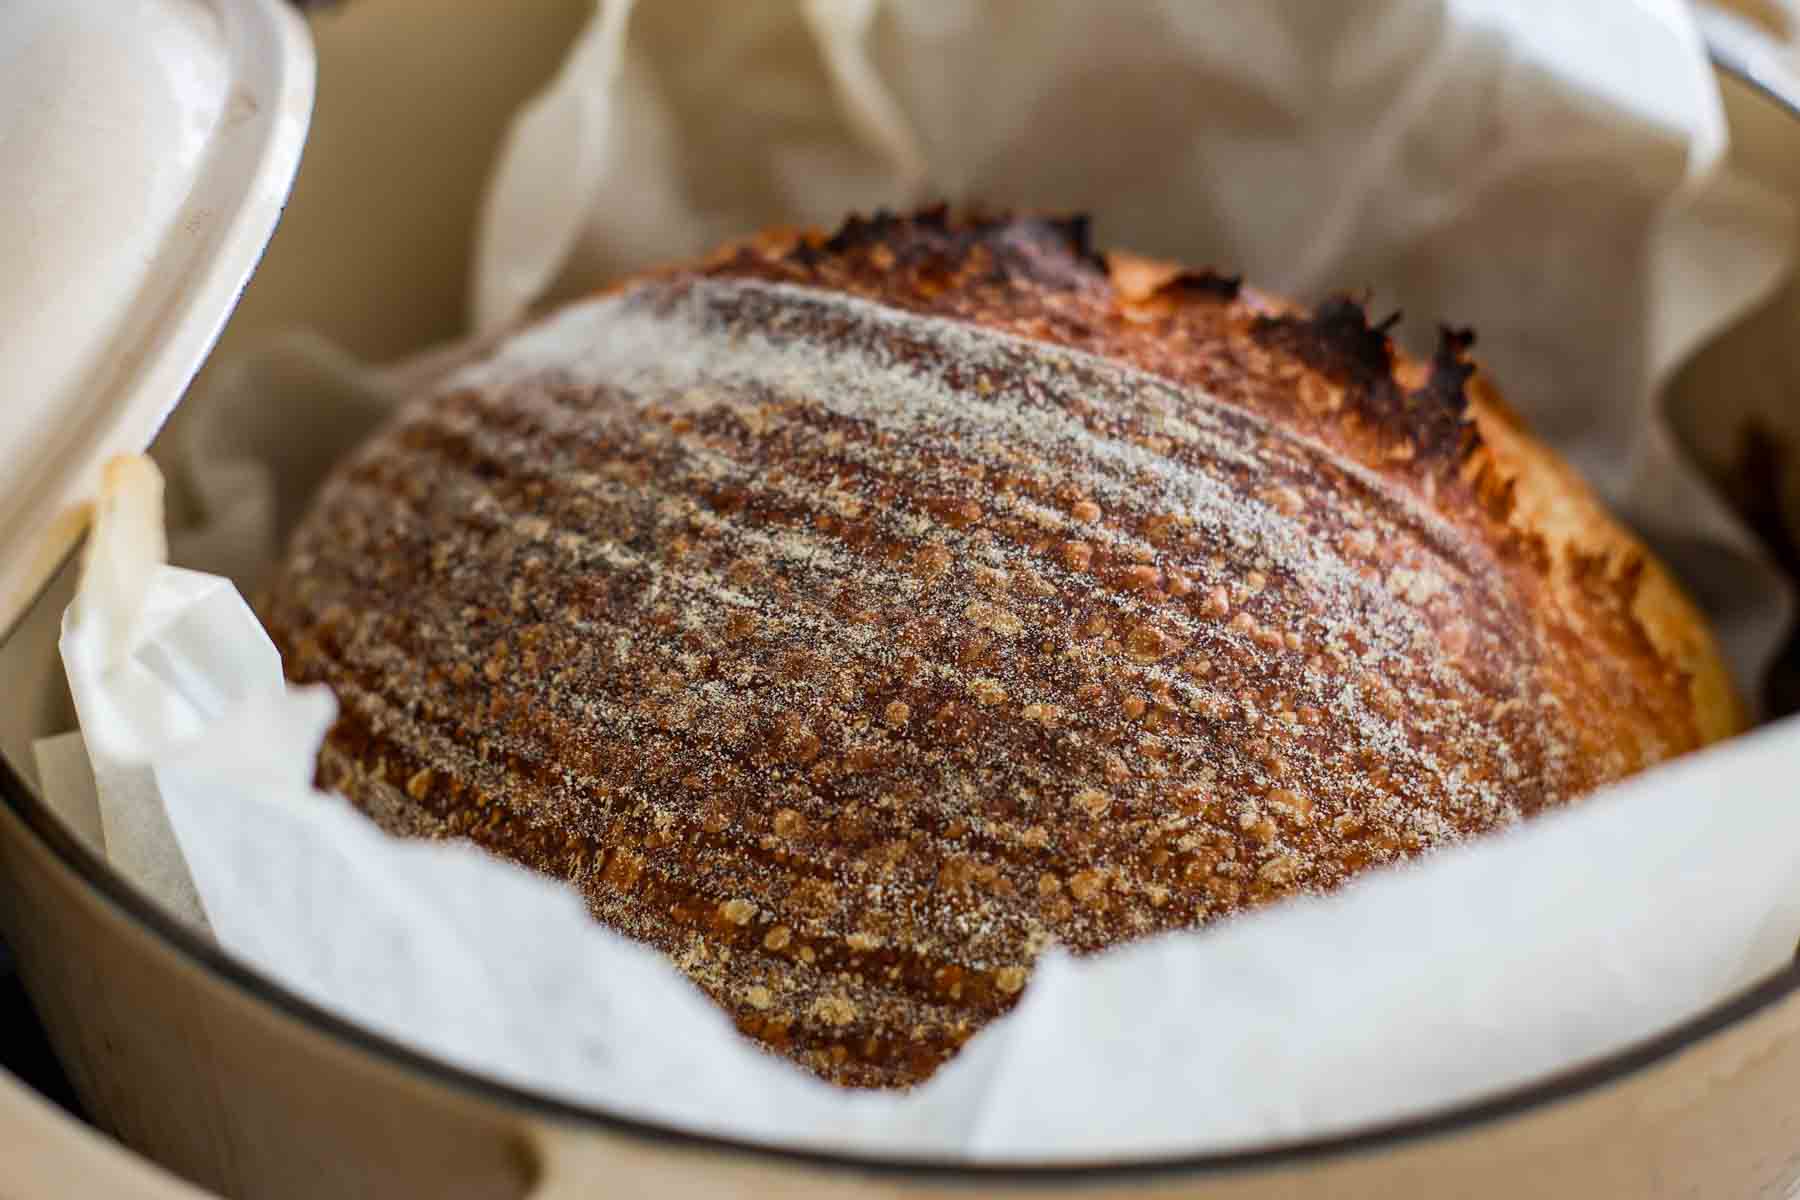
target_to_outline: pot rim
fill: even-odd
[[[946,1158],[891,1156],[786,1146],[688,1130],[604,1108],[557,1099],[443,1061],[338,1016],[233,957],[177,921],[79,840],[0,754],[0,799],[56,858],[122,919],[174,948],[214,980],[377,1059],[530,1116],[579,1125],[670,1147],[741,1156],[802,1168],[963,1185],[1144,1182],[1296,1166],[1323,1159],[1374,1152],[1461,1133],[1587,1095],[1671,1059],[1769,1009],[1800,990],[1800,953],[1780,970],[1663,1031],[1605,1055],[1578,1062],[1533,1081],[1429,1112],[1376,1122],[1326,1136],[1261,1143],[1241,1149],[1153,1157],[1045,1162],[975,1163]],[[1749,63],[1708,38],[1709,57],[1715,69],[1800,121],[1793,98]],[[0,629],[0,644],[17,629]]]
[[[806,1168],[961,1184],[1137,1182],[1293,1166],[1322,1159],[1376,1151],[1459,1133],[1590,1093],[1671,1058],[1775,1005],[1800,989],[1800,956],[1772,975],[1664,1031],[1605,1055],[1574,1064],[1537,1080],[1432,1112],[1376,1122],[1326,1136],[1261,1143],[1247,1148],[1155,1157],[1041,1162],[974,1163],[955,1159],[871,1154],[777,1145],[689,1130],[605,1108],[561,1100],[446,1062],[342,1018],[235,958],[174,919],[74,835],[23,780],[4,756],[0,756],[0,798],[19,818],[25,829],[123,920],[174,948],[215,980],[346,1044],[395,1066],[533,1116],[686,1149],[743,1156]]]

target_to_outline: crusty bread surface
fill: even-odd
[[[889,1087],[920,1081],[1021,993],[1037,954],[1056,943],[1081,954],[1164,930],[1191,928],[1503,827],[1734,731],[1742,719],[1705,623],[1668,575],[1554,454],[1533,439],[1467,357],[1468,334],[1447,329],[1430,361],[1408,360],[1350,299],[1303,311],[1217,274],[1090,250],[1081,221],[953,219],[942,212],[851,221],[835,234],[771,232],[689,267],[650,272],[544,318],[420,395],[330,480],[299,530],[264,606],[291,677],[330,684],[343,708],[321,758],[321,778],[397,834],[462,838],[574,884],[603,923],[661,949],[752,1036],[836,1083]]]

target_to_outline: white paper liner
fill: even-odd
[[[86,582],[65,623],[64,655],[92,762],[103,842],[116,865],[275,979],[346,1016],[451,1061],[579,1102],[772,1141],[1013,1161],[1189,1153],[1346,1129],[1467,1100],[1628,1045],[1706,1007],[1787,961],[1800,931],[1800,728],[1791,721],[1659,770],[1520,830],[1197,934],[1166,936],[1084,961],[1046,955],[1016,1012],[979,1035],[939,1076],[907,1096],[842,1094],[757,1051],[663,960],[588,921],[572,893],[461,846],[398,843],[308,784],[330,697],[283,688],[266,636],[229,585],[155,562],[156,481],[124,467],[100,506]],[[1261,285],[1307,297],[1339,283],[1481,330],[1480,355],[1521,406],[1675,562],[1693,568],[1741,679],[1753,678],[1788,621],[1787,595],[1752,543],[1680,459],[1655,406],[1673,368],[1781,283],[1792,262],[1789,206],[1720,168],[1725,135],[1703,59],[1679,4],[1268,3],[1261,5],[666,3],[607,3],[551,88],[519,118],[482,227],[475,310],[484,327],[512,320],[527,303],[775,221],[836,221],[846,209],[926,198],[1095,209],[1102,241],[1244,271]],[[378,422],[392,392],[417,387],[441,362],[381,376],[305,339],[284,339],[225,372],[169,458],[205,521],[170,535],[178,557],[253,582],[328,465]]]

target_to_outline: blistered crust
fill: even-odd
[[[693,268],[655,272],[551,317],[421,397],[335,476],[300,529],[269,601],[269,623],[293,678],[330,683],[344,707],[321,761],[324,777],[395,832],[467,839],[575,883],[601,921],[663,949],[752,1035],[839,1083],[894,1086],[919,1080],[1020,993],[1036,954],[1053,941],[1083,953],[1160,930],[1189,928],[1514,822],[1735,728],[1737,718],[1709,635],[1665,574],[1503,408],[1467,358],[1468,334],[1447,330],[1431,362],[1406,361],[1348,300],[1305,313],[1220,275],[1092,252],[1079,221],[959,222],[934,213],[851,222],[833,236],[772,233]]]

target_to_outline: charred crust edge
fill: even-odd
[[[1238,298],[1242,284],[1242,275],[1224,275],[1209,268],[1197,270],[1183,270],[1157,287],[1156,294],[1181,298],[1201,297],[1229,303]]]
[[[1468,359],[1468,352],[1475,344],[1475,334],[1470,328],[1440,325],[1438,343],[1432,358],[1430,374],[1425,385],[1411,393],[1420,405],[1437,404],[1460,419],[1466,417],[1469,401],[1466,386],[1475,373],[1475,364]]]
[[[1015,283],[1051,291],[1111,294],[1111,272],[1105,257],[1093,249],[1091,220],[1085,215],[956,213],[939,203],[904,215],[885,208],[849,216],[835,232],[808,231],[759,246],[746,246],[711,267],[712,273],[771,276],[849,288],[901,303],[919,303],[970,285]],[[1444,326],[1423,382],[1408,388],[1401,377],[1418,378],[1409,367],[1402,373],[1389,333],[1400,318],[1398,311],[1372,323],[1364,299],[1339,294],[1306,313],[1259,314],[1250,323],[1251,336],[1268,349],[1292,357],[1344,389],[1351,412],[1372,429],[1385,456],[1440,473],[1460,467],[1479,446],[1479,435],[1469,416],[1468,384],[1476,369],[1466,356],[1475,339],[1470,330]],[[1155,294],[1171,300],[1235,304],[1241,299],[1242,277],[1205,269],[1180,270],[1157,285]]]
[[[829,259],[872,261],[876,266],[892,265],[919,271],[962,272],[979,258],[985,260],[990,276],[1000,280],[1020,278],[1051,287],[1072,288],[1091,286],[1105,281],[1106,265],[1091,243],[1091,220],[1086,214],[1058,215],[1015,214],[955,216],[941,203],[907,215],[880,208],[867,217],[854,213],[831,235],[804,234],[783,254],[784,261],[809,270]]]
[[[1349,296],[1336,296],[1319,305],[1310,315],[1259,316],[1251,325],[1252,336],[1269,349],[1286,352],[1345,389],[1354,409],[1396,447],[1405,442],[1419,459],[1450,465],[1461,464],[1480,444],[1476,428],[1468,416],[1469,400],[1467,385],[1476,368],[1466,355],[1476,339],[1469,329],[1440,325],[1438,342],[1425,383],[1413,389],[1403,388],[1396,376],[1396,358],[1389,332],[1401,318],[1398,312],[1371,324],[1365,302]]]

